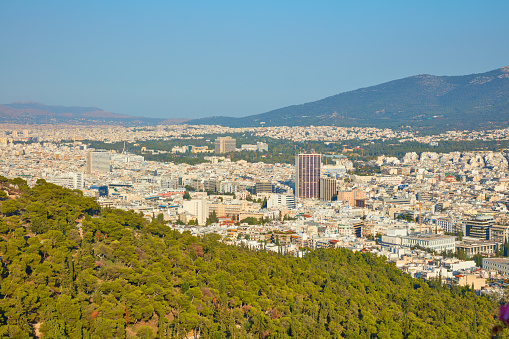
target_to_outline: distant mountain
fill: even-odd
[[[136,125],[145,125],[150,124],[154,125],[164,120],[159,119],[131,116],[109,112],[96,107],[56,106],[45,105],[37,102],[14,102],[16,103],[0,105],[0,123],[38,124],[72,123],[83,124],[97,124],[106,123]]]
[[[215,124],[234,127],[247,126],[270,126],[285,125],[294,126],[321,125],[394,127],[405,125],[439,128],[466,128],[504,126],[509,125],[509,66],[485,73],[459,76],[446,76],[418,75],[335,95],[313,102],[278,109],[264,113],[241,118],[213,117],[187,121],[186,124]]]

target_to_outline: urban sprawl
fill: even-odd
[[[154,127],[83,126],[30,126],[2,125],[0,129],[0,174],[9,178],[22,177],[32,186],[40,179],[66,187],[81,190],[84,195],[96,197],[101,206],[140,212],[146,218],[162,217],[169,227],[198,236],[216,232],[226,243],[302,257],[310,250],[342,247],[357,251],[368,251],[385,257],[403,271],[417,278],[441,279],[443,283],[472,286],[480,294],[502,295],[506,280],[509,276],[508,242],[509,234],[509,183],[508,160],[506,150],[438,153],[434,152],[408,152],[400,158],[380,155],[366,163],[380,170],[370,175],[356,173],[353,159],[344,152],[329,154],[296,151],[294,164],[233,161],[224,153],[252,151],[270,155],[268,143],[238,144],[232,134],[249,133],[257,137],[300,142],[309,141],[326,143],[357,140],[361,143],[396,139],[401,143],[413,141],[432,146],[444,141],[509,140],[509,128],[484,131],[451,131],[434,135],[420,135],[417,131],[368,128],[346,128],[329,126],[232,128],[213,126],[161,125]],[[169,141],[176,139],[188,141],[187,145],[174,146],[170,151],[145,148],[141,154],[90,148],[89,140],[109,144],[120,142],[134,143],[152,140]],[[163,152],[178,154],[207,153],[203,162],[196,164],[148,161],[144,155]],[[221,135],[212,140],[206,140],[210,146],[193,145],[194,140],[203,140],[205,135]]]

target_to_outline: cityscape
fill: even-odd
[[[0,274],[0,338],[27,339],[425,339],[509,338],[509,86],[508,1],[416,2],[213,1],[98,1],[74,2],[0,1]]]
[[[227,134],[251,132],[258,136],[303,141],[357,140],[362,141],[398,138],[401,143],[410,140],[430,145],[445,140],[509,140],[509,129],[486,131],[479,133],[468,131],[443,133],[422,138],[411,133],[369,128],[344,129],[324,126],[308,128],[305,135],[300,128],[282,127],[241,129],[201,126],[158,125],[133,132],[128,128],[110,127],[73,128],[5,129],[0,140],[3,144],[0,165],[1,174],[8,178],[23,177],[31,187],[40,179],[71,189],[81,189],[85,196],[95,197],[102,207],[142,213],[149,221],[160,214],[169,227],[201,237],[211,233],[219,234],[225,243],[278,252],[297,257],[305,255],[306,251],[322,248],[347,248],[354,251],[367,251],[386,257],[404,272],[425,280],[441,278],[443,284],[474,285],[478,294],[504,295],[504,281],[509,273],[509,259],[493,258],[509,239],[509,218],[506,194],[509,188],[508,159],[507,150],[439,153],[430,151],[420,153],[408,152],[401,158],[378,155],[367,163],[380,171],[371,175],[356,174],[353,159],[346,156],[343,148],[337,155],[296,153],[294,163],[252,163],[242,160],[234,162],[224,154],[235,152],[260,152],[270,154],[267,143],[237,145],[236,140]],[[150,140],[168,140],[186,138],[190,145],[172,148],[171,153],[187,154],[204,153],[206,162],[194,165],[148,161],[141,155],[90,148],[85,140],[113,143],[118,141],[139,142]],[[210,141],[210,147],[192,145],[194,139],[211,132],[223,136]],[[145,150],[147,154],[163,150]]]

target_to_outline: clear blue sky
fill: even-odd
[[[200,117],[216,115],[241,116],[259,113],[290,105],[312,101],[343,92],[417,74],[456,75],[486,72],[509,64],[509,1],[259,1],[51,1],[0,0],[0,103],[19,101],[35,101],[57,105],[96,106],[116,113],[163,118]]]

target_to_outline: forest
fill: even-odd
[[[0,177],[0,337],[5,338],[342,338],[487,338],[498,323],[498,302],[484,296],[477,296],[469,287],[443,286],[435,281],[425,282],[401,273],[395,266],[370,253],[353,252],[345,249],[312,250],[303,259],[226,245],[216,234],[197,239],[188,232],[180,233],[165,224],[161,215],[150,220],[135,212],[100,208],[93,198],[84,197],[80,191],[66,189],[40,180],[30,189],[24,180]],[[504,331],[499,337],[509,337]]]

